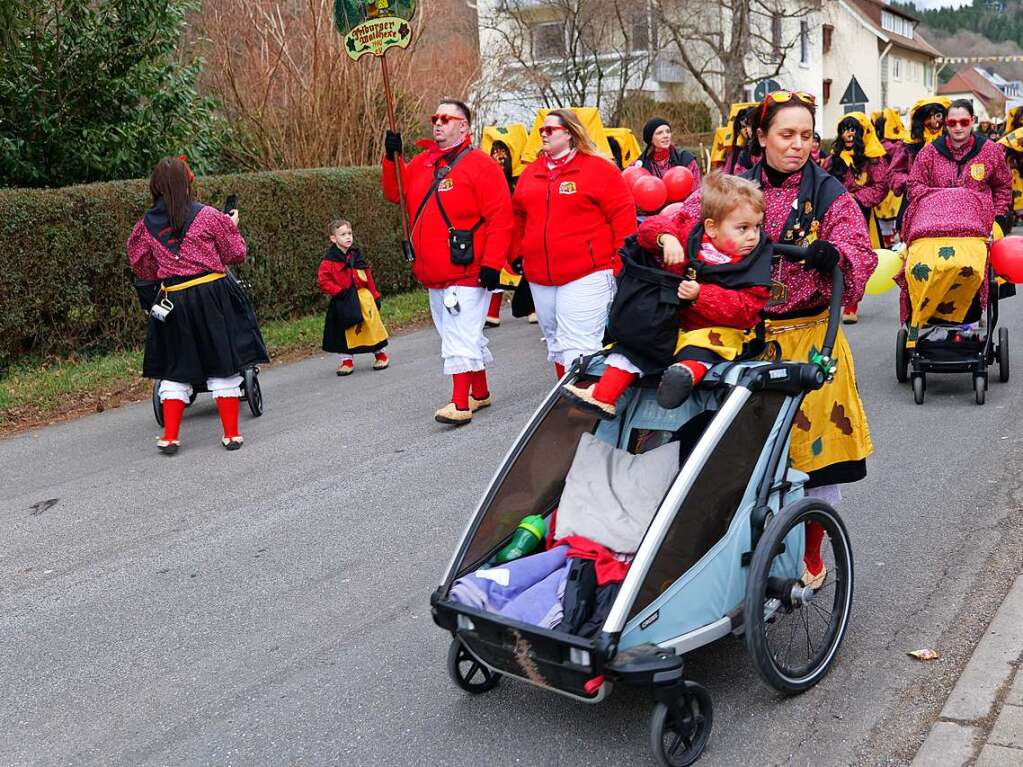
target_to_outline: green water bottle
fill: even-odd
[[[504,548],[499,551],[494,560],[495,564],[500,565],[527,555],[536,549],[546,534],[546,527],[544,519],[539,515],[531,515],[522,519],[512,536],[511,541]]]

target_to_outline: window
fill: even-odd
[[[565,38],[565,25],[559,22],[537,24],[532,27],[532,47],[534,59],[540,60],[561,58],[565,56],[566,47]]]
[[[934,67],[930,64],[926,63],[923,65],[924,73],[924,84],[928,89],[933,88],[934,82]]]
[[[831,50],[834,27],[829,24],[822,25],[822,44],[823,52],[826,53]]]
[[[809,64],[810,58],[809,24],[805,19],[800,22],[800,63],[804,65]]]
[[[631,50],[638,51],[646,51],[656,47],[656,37],[657,33],[655,19],[648,9],[644,7],[636,11],[629,21],[629,45]]]
[[[909,39],[913,39],[913,22],[906,18],[895,14],[886,10],[882,10],[881,15],[881,24],[883,29],[900,35]]]
[[[772,15],[771,24],[772,56],[775,61],[780,61],[782,57],[782,16],[776,13]]]
[[[828,78],[823,80],[822,92],[823,101],[826,105],[830,101],[831,91],[832,79]]]
[[[897,81],[902,80],[902,61],[899,57],[891,56],[891,68],[892,78]]]

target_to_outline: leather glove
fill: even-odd
[[[840,258],[839,252],[834,245],[827,241],[817,240],[809,245],[803,264],[803,269],[807,271],[815,270],[825,275],[831,275]]]
[[[488,290],[492,291],[498,289],[500,285],[500,270],[485,266],[481,266],[479,274],[479,284]]]
[[[518,275],[523,275],[523,258],[519,256],[511,262],[510,266],[513,272]]]
[[[403,150],[402,138],[400,132],[394,132],[387,130],[385,134],[384,146],[385,150],[385,154],[388,160],[394,161],[397,155],[401,155]]]

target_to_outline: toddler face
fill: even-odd
[[[709,219],[705,222],[706,232],[709,238],[719,250],[726,253],[746,256],[754,250],[760,239],[763,213],[758,212],[748,205],[739,205],[730,212],[720,223]]]
[[[342,250],[346,250],[351,247],[353,240],[353,233],[351,227],[345,224],[334,231],[329,239]]]

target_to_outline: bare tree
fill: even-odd
[[[596,106],[614,125],[619,120],[626,92],[640,88],[649,75],[656,56],[656,32],[650,7],[646,1],[610,0],[499,0],[488,9],[479,3],[481,44],[486,40],[488,59],[499,64],[489,74],[489,80],[500,82],[503,92],[520,94],[523,100],[550,108],[585,105]]]
[[[776,77],[784,70],[787,56],[800,42],[801,35],[807,35],[807,26],[792,21],[801,21],[820,8],[820,0],[654,0],[659,25],[667,39],[665,50],[683,66],[717,108],[725,121],[731,104],[743,101],[750,87],[762,80]]]

